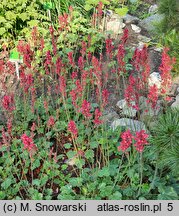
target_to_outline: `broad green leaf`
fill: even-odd
[[[7,11],[5,15],[6,19],[13,21],[14,20],[15,22],[16,18],[17,15],[11,11]]]
[[[0,30],[0,35],[3,35],[6,31],[7,30],[3,27],[1,27]]]
[[[94,151],[90,149],[86,151],[85,154],[86,159],[93,159],[94,157]]]
[[[38,179],[33,179],[32,184],[38,186],[40,186],[40,180]]]
[[[98,147],[99,143],[97,141],[93,141],[91,142],[90,143],[90,147],[93,149]]]
[[[86,2],[87,4],[96,5],[99,3],[99,0],[87,0]]]
[[[71,178],[69,181],[70,184],[74,187],[78,186],[78,187],[82,185],[83,179],[79,177],[77,178]]]
[[[2,16],[0,16],[0,23],[7,22],[7,20]]]
[[[25,21],[29,19],[29,17],[27,13],[21,13],[20,15],[19,13],[19,18],[23,20],[21,21]]]
[[[127,14],[128,10],[128,8],[126,7],[121,7],[123,8],[119,8],[115,9],[115,12],[120,16],[125,16]]]
[[[107,176],[105,177],[110,176],[109,168],[107,167],[103,167],[100,171],[99,169],[98,176],[100,177]]]
[[[122,194],[118,191],[115,192],[111,195],[109,196],[109,200],[121,200],[122,198]]]
[[[93,7],[92,5],[88,4],[87,3],[84,7],[84,8],[86,11],[90,11]]]
[[[65,149],[70,149],[72,145],[71,143],[68,143],[64,144]]]
[[[12,179],[11,178],[7,178],[1,185],[2,188],[7,189],[12,183]]]
[[[39,21],[37,20],[32,20],[28,22],[28,25],[31,27],[38,26]]]
[[[109,5],[110,3],[110,1],[106,0],[101,0],[101,2],[105,5]]]

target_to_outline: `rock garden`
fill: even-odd
[[[3,0],[0,4],[0,121],[0,199],[65,200],[83,200],[87,199],[98,200],[175,200],[179,198],[179,173],[178,169],[179,163],[179,45],[178,21],[179,6],[176,0],[143,0],[105,0],[67,1],[59,0],[43,1],[15,0],[10,4]]]

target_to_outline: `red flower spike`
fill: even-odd
[[[154,110],[156,107],[156,106],[158,98],[158,89],[156,85],[154,83],[154,85],[149,87],[149,92],[147,98],[148,98],[147,103],[151,103],[151,106]]]
[[[47,123],[47,127],[49,128],[54,126],[55,122],[53,115],[52,117],[51,115]]]
[[[89,118],[93,115],[90,113],[91,107],[91,106],[89,102],[85,100],[84,100],[81,107],[80,111],[84,116],[85,118]]]
[[[68,131],[72,133],[76,138],[78,134],[78,131],[76,125],[74,121],[70,120],[70,122],[68,124]]]
[[[24,145],[24,149],[26,149],[30,152],[32,149],[36,148],[36,146],[31,138],[29,137],[25,134],[24,133],[21,137],[21,139]]]
[[[130,131],[129,128],[128,130],[122,133],[121,135],[122,141],[120,142],[120,146],[118,147],[118,151],[123,151],[124,152],[131,146],[132,142],[133,136]]]
[[[140,130],[142,131],[136,132],[136,137],[135,135],[134,139],[136,142],[134,145],[137,151],[141,153],[142,151],[143,153],[144,147],[144,146],[148,144],[147,138],[149,137],[148,133],[147,135],[145,130],[144,130]]]
[[[103,123],[102,119],[101,121],[100,118],[102,116],[102,112],[100,112],[100,111],[97,107],[95,110],[95,119],[93,121],[95,125],[96,126],[97,126]]]
[[[8,111],[12,111],[15,110],[14,97],[13,95],[5,95],[2,100],[2,105],[4,109]]]

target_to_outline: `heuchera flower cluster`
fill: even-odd
[[[53,116],[50,116],[48,121],[47,124],[48,129],[49,128],[54,126],[55,122],[55,120]]]
[[[90,113],[91,108],[91,104],[86,100],[83,101],[83,102],[80,110],[82,114],[83,114],[85,118],[89,118],[93,115]]]
[[[162,94],[166,94],[167,90],[171,87],[172,79],[171,73],[170,72],[172,69],[174,62],[175,64],[176,59],[174,58],[170,58],[170,56],[168,54],[169,48],[164,48],[162,55],[162,62],[159,68],[159,69],[161,72],[162,83],[161,84],[161,92]]]
[[[14,100],[14,96],[12,95],[5,95],[2,100],[2,105],[5,110],[9,111],[13,111],[15,109]]]
[[[118,148],[119,151],[123,151],[124,152],[131,146],[132,142],[133,135],[131,134],[130,130],[126,130],[128,131],[123,132],[121,135],[122,140],[119,147]]]
[[[74,121],[70,120],[70,122],[68,124],[68,131],[72,133],[76,138],[78,134],[78,130],[76,125]]]
[[[144,147],[144,146],[148,144],[148,143],[147,139],[149,135],[148,134],[147,135],[145,130],[138,131],[134,137],[129,129],[128,130],[122,133],[121,135],[122,141],[120,142],[120,146],[118,148],[119,151],[121,151],[125,152],[132,144],[133,140],[135,140],[135,141],[134,145],[137,151],[141,153],[142,151],[143,153]]]
[[[24,145],[24,148],[28,150],[29,152],[33,149],[37,147],[36,146],[31,138],[29,137],[25,134],[24,133],[21,137],[21,139]]]
[[[100,111],[97,107],[95,110],[95,117],[93,121],[96,127],[97,126],[101,124],[103,124],[101,123],[104,121],[100,120],[101,115],[102,117],[102,112],[100,112]]]
[[[151,106],[154,110],[156,108],[158,97],[158,89],[156,85],[155,84],[149,87],[148,98],[147,103],[151,103]]]
[[[21,85],[24,89],[24,92],[27,93],[28,93],[28,91],[33,84],[34,80],[32,74],[25,74],[23,71],[20,75],[20,81]]]

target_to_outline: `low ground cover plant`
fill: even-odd
[[[114,80],[117,93],[121,93],[124,88],[123,95],[129,106],[140,112],[141,109],[139,100],[141,96],[148,96],[147,105],[155,111],[159,96],[165,103],[168,99],[167,90],[171,84],[171,77],[170,73],[174,60],[169,57],[167,48],[163,49],[162,62],[160,68],[162,81],[160,90],[156,85],[149,86],[148,81],[150,70],[148,59],[147,47],[145,45],[142,50],[136,49],[131,58],[126,58],[128,50],[126,44],[128,37],[128,32],[126,28],[117,47],[115,47],[111,38],[106,39],[100,53],[94,52],[90,34],[87,41],[83,40],[78,48],[71,47],[70,43],[64,42],[65,46],[63,48],[59,40],[62,34],[65,40],[69,15],[63,15],[58,30],[50,26],[48,38],[44,38],[39,32],[37,26],[33,29],[31,37],[28,41],[22,40],[18,41],[17,50],[24,61],[19,65],[20,78],[15,77],[15,65],[7,60],[9,55],[4,46],[3,54],[5,58],[0,61],[1,80],[3,92],[0,108],[0,112],[4,119],[0,124],[1,135],[0,140],[0,199],[7,199],[117,199],[178,199],[177,176],[173,171],[174,159],[171,167],[168,161],[163,160],[165,166],[158,166],[159,157],[164,158],[168,151],[158,151],[163,143],[158,133],[158,128],[135,131],[125,127],[118,127],[114,130],[105,121],[103,117],[104,112],[109,103],[110,93],[108,87],[110,80]],[[9,81],[13,76],[16,84],[14,89],[9,88]],[[161,113],[162,117],[155,120],[160,124],[165,117]],[[174,128],[172,136],[177,139],[178,134]],[[161,128],[161,134],[165,132],[166,128]],[[178,125],[177,120],[170,124]],[[171,122],[173,118],[167,117]]]

